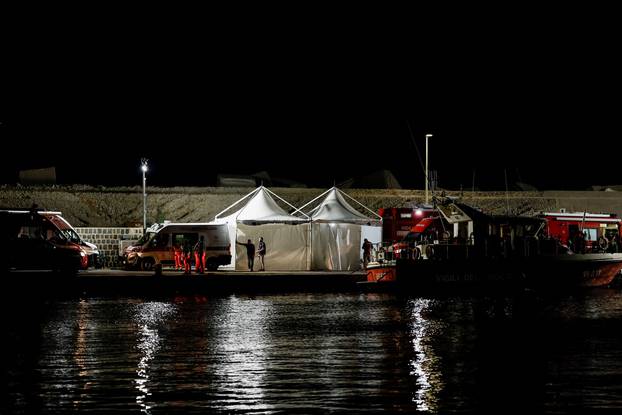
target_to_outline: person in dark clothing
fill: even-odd
[[[617,234],[616,234],[611,237],[611,242],[609,246],[609,252],[614,253],[618,253],[620,248],[620,236]]]
[[[248,243],[244,243],[238,242],[236,239],[236,244],[243,245],[246,247],[249,271],[253,271],[254,261],[255,250],[255,246],[249,238],[247,242]]]
[[[196,243],[193,248],[195,259],[195,271],[198,273],[204,273],[203,260],[204,250],[205,246],[204,241],[204,237],[200,235],[200,239]]]
[[[368,263],[371,261],[371,254],[372,246],[371,242],[366,239],[365,237],[362,247],[363,252],[363,256],[364,268],[366,268]]]
[[[266,253],[266,245],[263,239],[263,237],[260,237],[258,247],[257,255],[259,258],[261,267],[260,271],[265,271],[265,268],[264,257]]]

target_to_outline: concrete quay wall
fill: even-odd
[[[74,227],[129,227],[142,226],[143,199],[141,187],[104,187],[75,185],[71,186],[42,186],[28,187],[0,186],[0,207],[29,208],[35,203],[42,208],[59,211]],[[475,192],[446,192],[452,196],[459,196],[464,202],[477,206],[490,213],[503,214],[509,210],[512,214],[532,214],[542,211],[558,211],[561,207],[569,211],[584,211],[622,214],[622,192],[570,191],[555,191],[529,192]],[[252,188],[180,187],[161,188],[147,187],[147,223],[166,220],[185,222],[202,222],[212,220],[216,214],[252,190]],[[374,211],[382,207],[401,207],[424,201],[424,190],[344,189],[345,192]],[[327,189],[291,188],[271,188],[271,190],[293,205],[298,207],[318,196]]]

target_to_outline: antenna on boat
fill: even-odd
[[[415,148],[420,165],[420,166],[422,169],[423,172],[424,170],[424,166],[422,158],[415,140],[414,135],[411,128],[410,123],[407,119],[407,124],[409,131],[411,140]]]
[[[475,182],[476,170],[474,167],[472,174],[472,192],[474,195]]]
[[[413,132],[411,128],[410,123],[408,120],[406,120],[411,140],[416,151],[417,156],[420,164],[420,166],[425,177],[426,185],[426,190],[427,188],[428,182],[427,169],[423,162],[421,155],[415,140]],[[428,203],[427,194],[427,190],[426,193],[426,204]],[[427,142],[427,137],[426,139],[426,144]],[[426,154],[427,156],[427,152],[426,150]],[[426,149],[427,151],[427,146]]]
[[[509,198],[508,189],[507,170],[505,167],[504,169],[505,182],[506,204],[506,210],[508,217],[510,214]]]
[[[425,135],[426,139],[426,143],[425,162],[425,202],[427,206],[429,200],[428,195],[429,180],[428,155],[428,141],[431,136],[432,138],[432,134],[427,134]]]

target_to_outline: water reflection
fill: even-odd
[[[435,336],[441,336],[439,324],[429,320],[425,316],[433,300],[428,299],[418,298],[409,301],[410,317],[410,329],[412,346],[414,351],[414,357],[410,363],[411,369],[411,375],[415,376],[417,388],[413,399],[419,411],[430,411],[437,412],[439,400],[439,395],[443,388],[442,372],[441,367],[441,358],[435,354],[434,348],[430,345],[436,340]]]
[[[97,358],[89,355],[89,333],[93,333],[96,331],[90,315],[90,306],[88,300],[81,299],[77,306],[75,344],[75,349],[73,355],[73,359],[78,370],[77,375],[82,384],[79,388],[79,395],[73,401],[74,408],[79,409],[80,405],[87,397],[92,384],[91,377],[91,371],[92,363],[91,358]]]
[[[138,325],[137,342],[137,348],[140,354],[138,365],[136,372],[137,376],[135,380],[136,388],[139,392],[136,396],[136,403],[140,406],[141,412],[149,414],[152,406],[149,402],[149,397],[151,393],[149,389],[150,377],[150,365],[161,345],[162,339],[159,333],[159,328],[175,311],[175,306],[169,303],[155,302],[140,304],[135,307],[134,319]]]
[[[7,389],[0,413],[83,412],[95,411],[113,413],[139,408],[143,413],[291,413],[374,412],[483,413],[586,412],[590,409],[616,409],[622,405],[622,335],[619,328],[622,317],[622,292],[608,291],[598,294],[549,299],[534,297],[500,298],[496,297],[408,298],[386,294],[306,294],[185,298],[159,302],[125,298],[69,299],[5,310],[3,323],[7,339],[3,365]],[[24,312],[22,320],[15,320],[16,311]]]
[[[268,323],[272,314],[272,302],[260,299],[242,298],[232,296],[225,300],[221,308],[222,313],[215,328],[214,336],[216,340],[215,351],[205,349],[206,353],[215,353],[215,358],[219,363],[215,368],[216,383],[219,409],[227,411],[236,411],[257,410],[266,411],[271,408],[266,404],[264,394],[264,378],[267,372],[266,363],[266,355],[270,340]]]

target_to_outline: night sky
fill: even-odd
[[[247,174],[259,171],[321,187],[380,169],[390,169],[404,187],[423,188],[423,174],[412,139],[423,153],[426,133],[433,133],[430,150],[431,167],[437,170],[440,187],[470,189],[475,168],[475,185],[483,189],[504,189],[504,168],[511,182],[522,181],[540,188],[583,189],[591,185],[622,184],[621,67],[612,29],[594,23],[591,31],[563,31],[572,27],[516,32],[483,32],[440,40],[432,46],[394,54],[368,50],[369,55],[314,47],[311,42],[295,50],[278,43],[265,46],[255,40],[197,49],[197,44],[177,44],[157,38],[131,42],[101,37],[90,40],[87,48],[43,38],[8,53],[9,70],[4,72],[0,132],[2,142],[0,183],[16,183],[18,169],[56,166],[58,182],[112,185],[140,185],[140,157],[150,158],[149,185],[215,185],[217,173]]]

